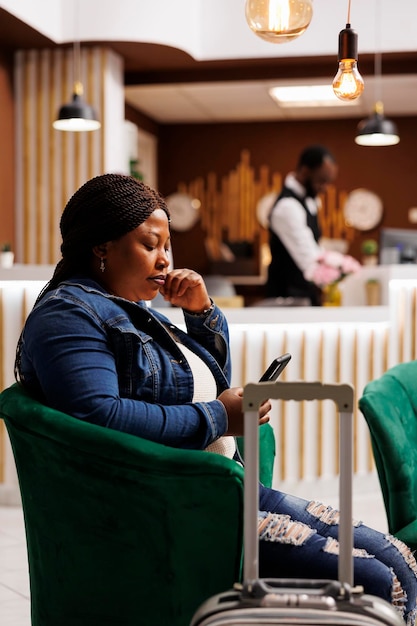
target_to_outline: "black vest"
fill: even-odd
[[[266,298],[287,297],[309,298],[312,305],[319,306],[321,303],[321,292],[319,288],[312,283],[305,280],[301,271],[296,264],[280,239],[270,228],[269,231],[269,240],[271,255],[271,261],[268,271],[268,276],[266,286]],[[292,197],[296,199],[302,206],[306,213],[306,219],[307,227],[311,229],[315,240],[319,241],[321,234],[317,216],[310,213],[304,199],[301,198],[288,188],[284,186],[274,205],[283,198]]]

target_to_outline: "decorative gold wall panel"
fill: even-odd
[[[64,132],[55,130],[51,125],[58,114],[60,106],[71,101],[74,83],[73,62],[73,48],[66,49],[17,51],[15,58],[16,146],[16,260],[21,263],[42,264],[55,264],[60,257],[59,221],[61,212],[67,201],[77,188],[89,178],[107,171],[107,156],[119,141],[123,130],[124,112],[122,63],[117,55],[102,47],[81,48],[80,68],[85,100],[94,107],[102,124],[101,130],[90,132]],[[117,103],[118,109],[115,116],[113,98]]]
[[[201,223],[208,239],[216,246],[223,241],[226,236],[229,241],[248,241],[252,243],[267,241],[267,232],[257,220],[256,207],[262,197],[272,192],[279,193],[285,176],[279,172],[271,172],[268,166],[262,166],[258,172],[250,165],[250,150],[243,150],[239,162],[234,169],[221,179],[213,172],[208,175],[206,181],[200,176],[188,184],[180,183],[177,190],[200,200],[201,204]],[[324,237],[353,241],[354,230],[345,223],[342,209],[348,193],[342,190],[338,191],[332,184],[322,197],[321,224]]]

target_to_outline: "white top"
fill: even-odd
[[[184,354],[189,364],[193,374],[194,382],[194,387],[193,402],[207,402],[216,399],[217,395],[217,386],[213,374],[201,358],[181,343],[177,341],[178,345]],[[208,446],[205,451],[217,453],[232,459],[236,450],[236,443],[233,436],[223,436]]]
[[[314,238],[313,232],[307,225],[305,209],[298,200],[292,197],[287,197],[279,200],[272,210],[270,224],[271,228],[280,239],[301,271],[304,272],[311,266],[320,254],[322,250]],[[303,199],[306,193],[305,189],[296,179],[294,173],[289,173],[285,179],[285,186],[293,191]],[[318,199],[307,197],[305,199],[308,209],[312,215],[316,215],[320,206]]]

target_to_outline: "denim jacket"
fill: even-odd
[[[194,316],[183,311],[187,333],[174,326],[164,315],[147,307],[145,302],[133,303],[107,293],[93,280],[84,277],[67,280],[45,294],[29,315],[23,331],[19,372],[22,385],[50,406],[81,419],[177,447],[203,449],[227,431],[227,413],[219,400],[192,403],[194,385],[191,369],[173,336],[200,356],[207,364],[215,377],[218,393],[229,387],[231,372],[227,319],[217,307],[206,316]]]

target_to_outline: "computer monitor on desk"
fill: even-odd
[[[417,229],[382,228],[380,232],[379,251],[379,261],[381,265],[404,264],[412,264],[417,263]]]

